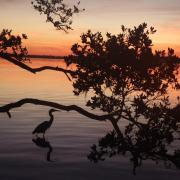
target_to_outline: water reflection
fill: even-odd
[[[37,136],[32,139],[32,140],[34,143],[35,144],[39,147],[42,148],[47,148],[48,149],[46,157],[47,161],[52,162],[51,158],[51,154],[53,150],[53,149],[49,141],[47,141],[43,135],[43,137],[39,137]]]
[[[168,149],[168,145],[164,145],[163,140],[156,139],[154,136],[152,139],[152,136],[148,138],[144,139],[145,138],[140,138],[132,140],[128,137],[127,136],[122,139],[119,138],[115,132],[116,131],[111,131],[113,132],[108,133],[103,137],[99,140],[97,145],[94,144],[91,148],[91,150],[88,156],[88,159],[93,162],[96,163],[99,161],[103,161],[108,157],[110,158],[116,155],[122,155],[124,156],[128,154],[130,161],[133,165],[133,172],[134,176],[136,173],[136,169],[142,165],[142,161],[149,160],[156,161],[154,162],[158,163],[161,161],[163,161],[166,168],[170,168],[172,164],[173,166],[174,164],[177,169],[180,169],[180,149],[176,149],[171,152]],[[136,141],[136,143],[135,143],[131,141]]]
[[[171,168],[172,165],[179,169],[180,169],[180,148],[176,146],[179,144],[180,146],[180,134],[177,130],[167,132],[167,127],[159,129],[155,126],[150,126],[148,125],[145,127],[137,129],[132,132],[133,127],[129,127],[133,125],[127,125],[126,129],[123,137],[118,135],[114,130],[108,133],[103,137],[99,139],[98,143],[92,145],[90,152],[87,157],[91,162],[98,163],[99,161],[103,161],[114,156],[119,155],[125,156],[129,159],[132,164],[133,168],[133,174],[136,175],[136,169],[143,165],[142,161],[151,160],[158,164],[159,162],[163,162],[165,168]],[[45,139],[45,137],[41,137],[35,136],[32,140],[38,147],[42,148],[46,148],[48,149],[46,157],[47,161],[52,162],[51,158],[51,154],[53,150],[53,148],[50,143],[50,142]],[[175,143],[176,148],[173,148],[173,143]],[[170,124],[169,124],[168,128],[171,129]]]
[[[142,166],[142,162],[146,160],[151,160],[156,162],[154,163],[164,162],[165,168],[170,168],[172,165],[178,169],[180,169],[180,146],[180,133],[179,129],[180,123],[179,115],[180,111],[179,110],[180,106],[176,106],[178,107],[174,110],[172,118],[167,119],[164,121],[157,121],[153,120],[146,124],[139,124],[137,127],[135,124],[131,123],[128,124],[123,132],[121,131],[122,136],[119,136],[117,132],[114,130],[108,133],[98,141],[98,143],[92,145],[89,155],[87,156],[90,161],[96,163],[100,161],[104,161],[108,157],[110,158],[117,155],[123,155],[123,156],[127,155],[129,157],[130,161],[133,165],[133,172],[134,176],[138,167]]]
[[[123,130],[119,129],[120,133],[115,130],[113,130],[105,135],[104,137],[100,138],[97,144],[93,144],[89,153],[87,157],[92,162],[96,163],[106,160],[106,158],[110,158],[118,155],[125,156],[129,159],[132,164],[133,168],[133,174],[136,175],[136,169],[142,166],[144,161],[150,160],[156,163],[163,162],[165,167],[166,168],[175,167],[180,170],[180,121],[179,116],[180,110],[179,104],[176,108],[169,112],[171,116],[168,116],[169,118],[157,121],[153,119],[146,124],[141,123],[137,124],[133,124],[132,122],[125,126]],[[48,149],[46,157],[47,161],[51,161],[51,154],[53,149],[49,141],[46,140],[44,136],[42,137],[36,136],[31,140],[39,147]]]

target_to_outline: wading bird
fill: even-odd
[[[51,109],[49,111],[50,120],[49,121],[45,121],[41,123],[36,127],[32,133],[33,134],[37,134],[42,133],[43,135],[44,138],[44,135],[47,129],[51,127],[49,126],[51,126],[54,119],[53,115],[51,114],[54,112],[59,110]]]

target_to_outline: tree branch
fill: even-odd
[[[22,62],[15,59],[9,55],[7,54],[0,54],[0,57],[20,67],[21,68],[26,70],[30,72],[36,74],[34,73],[40,72],[45,70],[49,70],[62,72],[66,74],[65,75],[69,78],[67,79],[71,80],[69,76],[68,75],[68,74],[73,75],[77,74],[73,71],[64,69],[57,66],[57,67],[48,66],[44,66],[37,68],[33,68],[27,65]]]
[[[41,105],[50,107],[66,111],[75,111],[87,117],[95,120],[102,121],[111,120],[111,119],[114,114],[98,115],[93,114],[89,112],[78,106],[74,105],[70,105],[68,106],[62,105],[58,103],[43,100],[28,98],[24,98],[26,99],[23,99],[13,103],[10,103],[6,105],[0,107],[0,113],[7,113],[9,117],[11,117],[10,112],[11,109],[17,108],[23,106],[24,104],[28,104]]]

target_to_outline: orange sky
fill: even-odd
[[[73,30],[67,34],[63,32],[55,30],[51,24],[45,22],[45,17],[34,10],[30,4],[31,0],[0,0],[0,29],[6,28],[11,29],[16,33],[26,33],[29,38],[26,44],[29,50],[29,54],[65,55],[71,52],[70,51],[71,45],[80,40],[80,35],[90,29],[94,32],[99,31],[105,34],[108,31],[117,34],[119,31],[122,24],[128,27],[132,27],[138,25],[143,22],[147,22],[149,26],[153,26],[159,31],[152,37],[154,46],[159,49],[167,49],[169,46],[175,49],[176,54],[180,55],[180,5],[180,1],[178,0],[129,0],[123,1],[125,0],[81,0],[81,7],[85,8],[86,11],[74,17]],[[72,0],[70,2],[76,2],[78,1]],[[63,0],[67,2],[71,0]]]

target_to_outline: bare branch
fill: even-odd
[[[45,70],[49,70],[62,72],[66,74],[65,75],[69,78],[67,79],[71,80],[69,76],[68,75],[68,74],[73,75],[77,74],[73,71],[64,69],[57,66],[57,67],[48,66],[44,66],[37,68],[33,68],[27,65],[21,61],[17,61],[16,59],[12,57],[8,54],[7,53],[5,54],[0,54],[0,57],[20,67],[21,68],[26,70],[30,72],[36,74],[34,73],[40,72]]]
[[[24,98],[26,99],[23,99],[13,103],[10,103],[6,105],[0,107],[0,113],[8,113],[9,117],[11,116],[9,111],[15,108],[17,108],[23,106],[25,104],[30,104],[46,106],[62,110],[67,111],[75,111],[89,118],[100,121],[104,121],[109,120],[111,121],[114,114],[98,115],[93,114],[87,111],[80,107],[75,105],[71,105],[67,106],[57,103],[43,100],[28,98]]]

